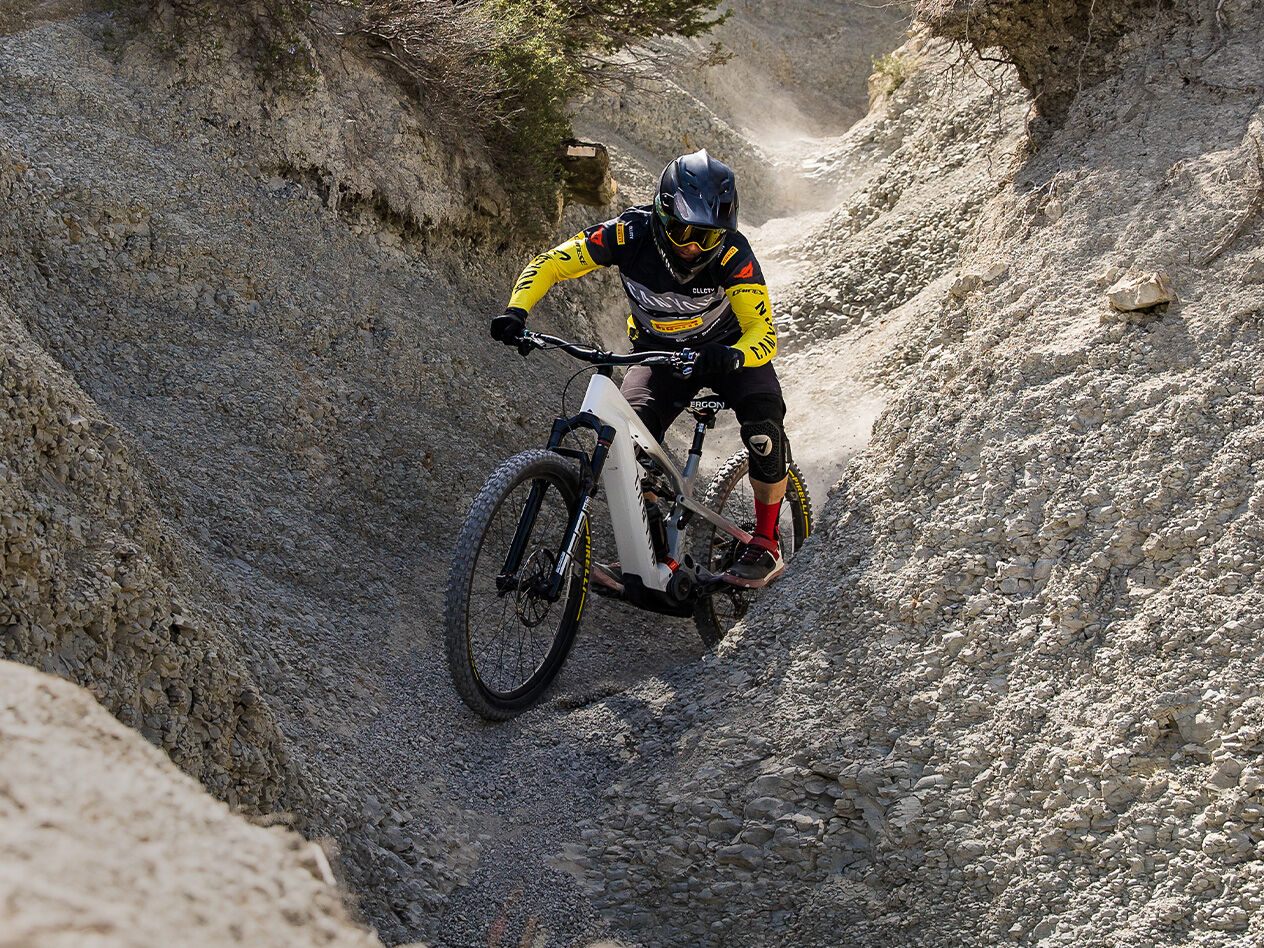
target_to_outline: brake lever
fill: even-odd
[[[525,359],[532,350],[543,346],[543,343],[536,339],[530,331],[524,330],[517,340],[517,352]]]

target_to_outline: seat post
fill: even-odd
[[[698,420],[695,425],[695,430],[692,444],[689,450],[687,461],[682,475],[686,481],[691,481],[699,465],[706,432],[710,425],[704,420]]]

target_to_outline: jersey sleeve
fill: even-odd
[[[640,235],[639,230],[645,226],[643,221],[638,221],[631,212],[626,212],[618,218],[588,228],[580,234],[585,240],[585,247],[592,260],[601,266],[620,265]]]
[[[611,220],[585,229],[579,236],[583,238],[586,250],[592,260],[602,266],[608,266],[615,263],[615,236],[614,231],[617,221]]]
[[[520,274],[508,303],[508,308],[517,308],[529,313],[531,309],[557,282],[586,274],[605,265],[593,259],[585,232],[535,257]]]
[[[745,367],[760,366],[770,361],[777,353],[776,330],[772,319],[771,304],[762,271],[749,246],[743,238],[725,251],[721,258],[721,282],[743,335],[732,347],[743,353]]]

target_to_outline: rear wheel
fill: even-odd
[[[749,532],[753,532],[755,524],[754,500],[748,476],[748,454],[743,449],[728,459],[714,476],[702,503],[720,513]],[[763,590],[734,587],[698,601],[694,616],[702,640],[708,647],[716,645],[732,627],[746,615],[752,603]],[[792,460],[789,465],[786,496],[781,508],[778,523],[783,559],[788,563],[811,532],[812,510],[803,475]],[[694,522],[694,557],[699,564],[713,573],[724,573],[740,553],[740,542],[699,517]]]
[[[502,720],[515,716],[538,702],[561,668],[575,638],[586,595],[591,561],[589,525],[585,520],[557,599],[546,595],[571,520],[580,503],[581,488],[575,470],[553,452],[533,450],[509,458],[491,476],[474,501],[458,539],[446,595],[445,648],[452,680],[463,701],[474,711],[487,719]],[[526,540],[515,555],[515,537]]]

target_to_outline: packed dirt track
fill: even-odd
[[[575,121],[583,136],[609,142],[621,195],[608,208],[566,208],[558,237],[638,199],[663,159],[712,133],[756,192],[746,228],[772,284],[795,454],[813,482],[819,525],[789,572],[717,651],[705,653],[691,626],[596,602],[557,688],[543,707],[501,726],[475,721],[455,698],[442,658],[442,597],[452,540],[471,496],[501,457],[542,443],[574,366],[557,356],[523,361],[485,335],[518,269],[538,245],[495,238],[505,198],[478,141],[457,141],[357,55],[316,40],[313,90],[270,92],[233,49],[174,59],[145,33],[120,38],[112,14],[69,4],[0,4],[0,652],[0,668],[0,929],[23,945],[217,943],[571,946],[609,938],[628,945],[1244,945],[1264,942],[1264,704],[1257,673],[1264,632],[1259,551],[1264,534],[1264,73],[1260,0],[922,3],[911,35],[895,12],[808,1],[735,5],[729,65],[651,77],[668,91],[588,102]],[[557,288],[535,318],[547,332],[615,342],[621,330],[618,283],[608,273]],[[821,35],[861,49],[801,96],[783,50],[818,56]],[[740,94],[756,76],[780,123]],[[786,28],[777,53],[756,43],[780,13]],[[873,62],[867,114],[855,84]]]

